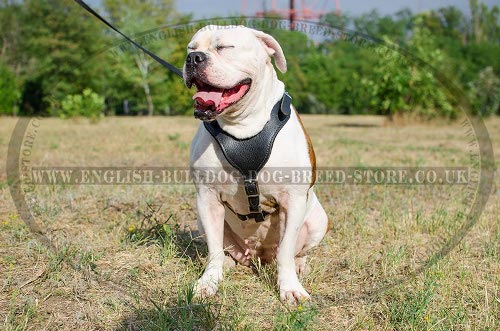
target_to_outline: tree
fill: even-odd
[[[449,7],[444,7],[437,10],[438,16],[440,19],[441,24],[443,28],[442,35],[453,39],[460,40],[465,45],[467,41],[467,22],[465,17],[459,9],[454,6],[447,6]]]
[[[146,0],[142,1],[126,0],[105,0],[104,5],[105,9],[109,15],[112,23],[128,35],[132,35],[150,29],[157,28],[177,19],[179,16],[174,9],[174,4],[172,0]],[[152,59],[141,51],[129,46],[128,51],[123,53],[116,60],[125,78],[135,86],[139,87],[143,90],[146,103],[147,115],[154,115],[154,93],[153,89],[158,87],[165,78],[165,71]],[[157,55],[163,58],[169,58],[174,48],[166,43],[159,40],[147,39],[143,39],[146,48]]]
[[[19,57],[20,53],[19,40],[20,32],[19,15],[16,14],[21,10],[20,4],[14,1],[8,0],[0,0],[0,114],[16,115],[20,94],[19,90],[20,80],[19,74],[21,67],[21,63],[16,61]]]
[[[21,111],[27,114],[46,114],[48,107],[60,108],[60,103],[66,95],[80,93],[87,87],[98,90],[101,76],[100,63],[92,56],[99,48],[103,40],[102,29],[98,22],[81,12],[81,8],[72,1],[66,0],[25,0],[19,15],[21,23],[21,32],[19,39],[20,48],[23,50],[17,61],[23,65],[20,71],[24,85],[22,98]]]
[[[469,0],[469,2],[471,13],[471,32],[473,40],[477,43],[480,43],[485,41],[498,42],[500,41],[500,29],[498,22],[500,11],[499,7],[495,5],[490,9],[483,3],[479,0]]]
[[[491,67],[487,67],[480,72],[477,79],[471,82],[469,96],[475,113],[482,116],[489,116],[495,114],[500,115],[500,80]]]
[[[381,16],[375,8],[374,10],[356,17],[353,20],[354,26],[356,31],[375,37],[381,37],[385,36],[392,39],[403,40],[408,35],[411,30],[411,26],[413,15],[409,9],[404,9],[397,12],[393,15],[389,15]]]
[[[497,6],[487,7],[478,0],[470,0],[472,18],[452,6],[414,15],[407,8],[392,15],[381,15],[375,10],[359,16],[328,14],[323,16],[320,23],[338,27],[324,32],[331,34],[312,38],[298,31],[268,30],[281,44],[288,60],[288,73],[279,75],[294,98],[294,103],[302,112],[355,114],[359,113],[394,114],[400,112],[410,112],[425,116],[454,116],[450,96],[424,62],[430,64],[466,89],[478,114],[497,113],[498,75],[500,71],[499,10]],[[70,0],[0,0],[0,107],[3,114],[10,114],[20,105],[22,114],[66,115],[75,113],[86,114],[85,94],[95,100],[92,114],[100,112],[101,96],[105,96],[106,114],[119,113],[126,107],[131,115],[140,112],[151,114],[188,114],[192,112],[192,91],[185,87],[182,80],[127,42]],[[194,30],[181,27],[174,33],[165,25],[190,21],[174,12],[173,0],[103,0],[105,15],[114,24],[153,52],[180,67],[186,56],[185,47]],[[409,61],[393,50],[386,54],[382,44],[378,49],[373,42],[359,43],[360,36],[347,29],[353,28],[357,31],[400,45],[425,62]]]
[[[332,27],[341,28],[348,28],[351,23],[353,18],[349,15],[345,14],[346,13],[339,15],[337,13],[328,13],[324,15],[320,18],[320,23],[328,25]]]
[[[19,64],[17,60],[20,54],[20,48],[19,46],[21,29],[20,18],[18,14],[21,10],[21,5],[15,1],[9,0],[0,0],[0,62],[10,66],[15,72],[19,71]]]
[[[391,45],[390,41],[386,39],[387,44],[378,46],[377,51],[379,56],[371,77],[362,80],[366,91],[371,97],[371,106],[374,112],[388,115],[391,119],[395,114],[410,113],[425,119],[436,117],[454,118],[456,114],[446,89],[437,78],[432,67],[443,70],[443,64],[447,62],[447,55],[436,46],[436,40],[427,28],[421,24],[423,18],[417,17],[411,40],[408,41],[409,56],[404,56],[404,52],[400,51],[396,45]]]
[[[8,66],[0,62],[0,115],[16,115],[16,110],[19,97],[19,92],[16,83],[14,74],[10,70]]]

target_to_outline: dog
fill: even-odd
[[[284,83],[279,80],[272,62],[272,58],[277,69],[284,73],[287,69],[286,59],[279,43],[269,34],[242,26],[221,26],[209,25],[196,32],[187,46],[187,55],[183,68],[183,77],[187,88],[195,86],[197,91],[194,95],[194,116],[202,121],[192,142],[190,152],[190,166],[197,194],[198,227],[208,246],[208,264],[195,286],[196,295],[206,297],[214,295],[223,276],[223,266],[227,253],[239,264],[249,266],[258,259],[265,263],[277,259],[277,284],[281,301],[296,302],[311,298],[298,279],[299,275],[305,272],[307,251],[319,244],[327,232],[328,218],[313,190],[315,178],[315,154],[310,140],[295,109],[285,102],[291,98],[285,93]],[[282,123],[278,131],[272,131],[273,141],[261,147],[257,141],[250,151],[240,146],[240,150],[232,151],[219,140],[222,135],[236,145],[260,136],[271,121]],[[288,176],[264,185],[259,177],[262,173],[291,167],[310,171],[307,182],[294,183]],[[261,154],[261,149],[267,149],[267,154],[264,158],[259,171],[245,177],[235,175],[235,163],[231,161],[231,153],[244,153],[243,157],[236,155],[244,164],[250,163]],[[228,182],[210,181],[204,173],[205,169],[220,169],[219,177],[235,179]],[[286,123],[279,122],[284,118]]]

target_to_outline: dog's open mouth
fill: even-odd
[[[197,89],[197,93],[193,96],[195,112],[194,113],[195,117],[204,120],[212,120],[221,113],[228,107],[240,100],[247,93],[250,88],[251,83],[251,79],[245,79],[231,88],[227,89],[212,86],[199,80],[195,80],[194,83]]]

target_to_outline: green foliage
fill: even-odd
[[[55,103],[59,103],[69,94],[80,93],[86,86],[98,91],[101,84],[102,73],[100,59],[94,56],[105,40],[105,35],[102,34],[102,26],[94,19],[87,15],[83,15],[80,8],[72,1],[64,0],[49,0],[45,1],[31,0],[25,0],[19,14],[21,22],[19,43],[23,50],[20,54],[18,64],[25,81],[31,81],[37,84],[36,90],[41,92],[42,105],[38,99],[31,100],[31,91],[25,89],[23,93],[23,101],[21,112],[28,112],[32,111],[42,114],[47,113],[47,107]]]
[[[353,20],[354,26],[356,31],[372,36],[387,36],[396,39],[403,39],[411,28],[413,17],[411,11],[408,9],[404,9],[397,12],[394,16],[388,15],[381,17],[377,10],[375,9],[367,13],[354,18]]]
[[[425,279],[425,283],[422,289],[413,293],[409,293],[399,294],[400,298],[398,303],[393,303],[389,308],[389,317],[392,325],[398,330],[420,330],[425,329],[429,318],[426,314],[426,312],[436,291],[436,282],[434,278]]]
[[[0,115],[16,115],[16,110],[17,104],[19,100],[20,94],[18,89],[16,85],[15,76],[6,65],[0,63]]]
[[[390,41],[386,40],[386,45],[380,45],[377,49],[379,59],[374,69],[372,79],[366,79],[362,81],[371,97],[370,103],[376,113],[380,113],[392,116],[397,113],[412,113],[423,118],[430,118],[439,116],[453,118],[456,114],[448,97],[446,89],[438,80],[431,66],[443,68],[447,56],[436,45],[429,30],[424,27],[416,27],[412,30],[414,34],[409,44],[410,56],[404,56],[402,51],[390,45]]]
[[[171,113],[169,93],[165,93],[166,86],[164,82],[167,75],[171,79],[175,79],[163,68],[150,57],[130,45],[125,44],[124,52],[115,52],[114,66],[121,74],[121,78],[136,90],[141,91],[137,98],[130,95],[123,97],[127,99],[136,99],[141,109],[145,109],[148,116],[159,112],[156,106],[160,106],[160,113]],[[104,7],[109,14],[113,24],[120,27],[126,34],[131,35],[150,29],[154,29],[165,24],[167,20],[171,20],[176,17],[172,0],[123,1],[113,0],[104,0]],[[162,30],[158,29],[138,40],[149,50],[161,58],[170,58],[175,47],[172,43],[167,43],[156,36]]]
[[[274,330],[307,330],[314,326],[314,320],[318,314],[318,310],[313,304],[306,303],[305,305],[301,304],[293,308],[285,307],[284,311],[280,311],[274,318]]]
[[[406,113],[425,118],[440,117],[453,118],[457,115],[452,99],[441,78],[445,76],[465,91],[478,114],[485,115],[498,113],[496,93],[500,64],[500,30],[498,22],[500,10],[497,6],[488,7],[478,0],[470,0],[471,16],[452,6],[417,14],[405,8],[392,15],[383,15],[374,10],[358,16],[329,13],[322,17],[320,23],[338,28],[335,33],[324,38],[311,38],[303,32],[272,29],[265,31],[275,37],[283,47],[289,67],[286,74],[277,73],[294,99],[294,104],[302,113],[381,114],[390,116]],[[86,102],[82,91],[88,88],[106,99],[104,114],[192,115],[192,90],[187,89],[178,77],[120,38],[70,0],[22,1],[0,0],[0,83],[3,91],[0,97],[0,114],[72,116],[94,116],[102,111],[78,109]],[[186,56],[185,47],[193,32],[183,28],[174,34],[165,24],[188,23],[191,17],[176,13],[173,0],[155,0],[135,1],[103,0],[102,12],[111,22],[159,56],[180,67]],[[382,41],[363,48],[353,40],[339,38],[349,28]]]
[[[500,14],[500,8],[496,6],[490,9],[483,3],[479,0],[469,0],[472,17],[471,18],[471,39],[478,43],[484,42],[489,40],[490,41],[498,43],[500,40],[500,27],[498,23]]]
[[[104,98],[100,96],[89,88],[83,90],[82,94],[70,95],[66,96],[61,103],[61,109],[56,111],[56,114],[63,118],[68,118],[81,116],[86,117],[93,119],[99,118],[102,114],[104,106]]]
[[[21,48],[21,31],[20,27],[21,23],[21,18],[19,13],[22,11],[23,6],[17,2],[19,1],[11,0],[0,0],[0,61],[12,67],[14,67],[22,53]]]
[[[372,112],[393,116],[396,113],[400,113],[410,111],[411,107],[408,101],[410,97],[410,82],[412,78],[411,71],[406,64],[403,57],[397,52],[384,45],[377,47],[377,52],[381,54],[380,59],[375,66],[371,79],[362,78],[361,81],[367,92],[370,97],[370,108]]]
[[[231,323],[231,318],[227,317],[222,314],[222,305],[208,299],[195,299],[194,284],[187,284],[182,286],[177,295],[177,299],[174,302],[160,303],[150,300],[153,308],[149,311],[138,310],[137,314],[139,318],[139,329],[150,330],[218,330],[233,329],[220,322]]]
[[[494,72],[492,67],[487,67],[480,72],[476,80],[472,81],[470,84],[470,99],[473,105],[473,109],[475,114],[483,116],[489,116],[495,114],[500,115],[500,79]]]

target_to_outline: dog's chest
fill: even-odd
[[[263,210],[270,213],[276,210],[280,194],[294,189],[305,190],[309,189],[307,183],[301,183],[297,186],[291,182],[292,178],[286,176],[292,168],[302,169],[310,167],[307,144],[299,123],[293,112],[290,120],[277,135],[269,159],[258,175],[258,182],[260,194],[259,199]],[[245,191],[243,175],[228,162],[218,144],[202,124],[195,137],[191,149],[191,167],[194,174],[194,181],[197,186],[209,186],[218,193],[221,199],[229,210],[244,215],[249,214],[249,207],[248,198]]]

